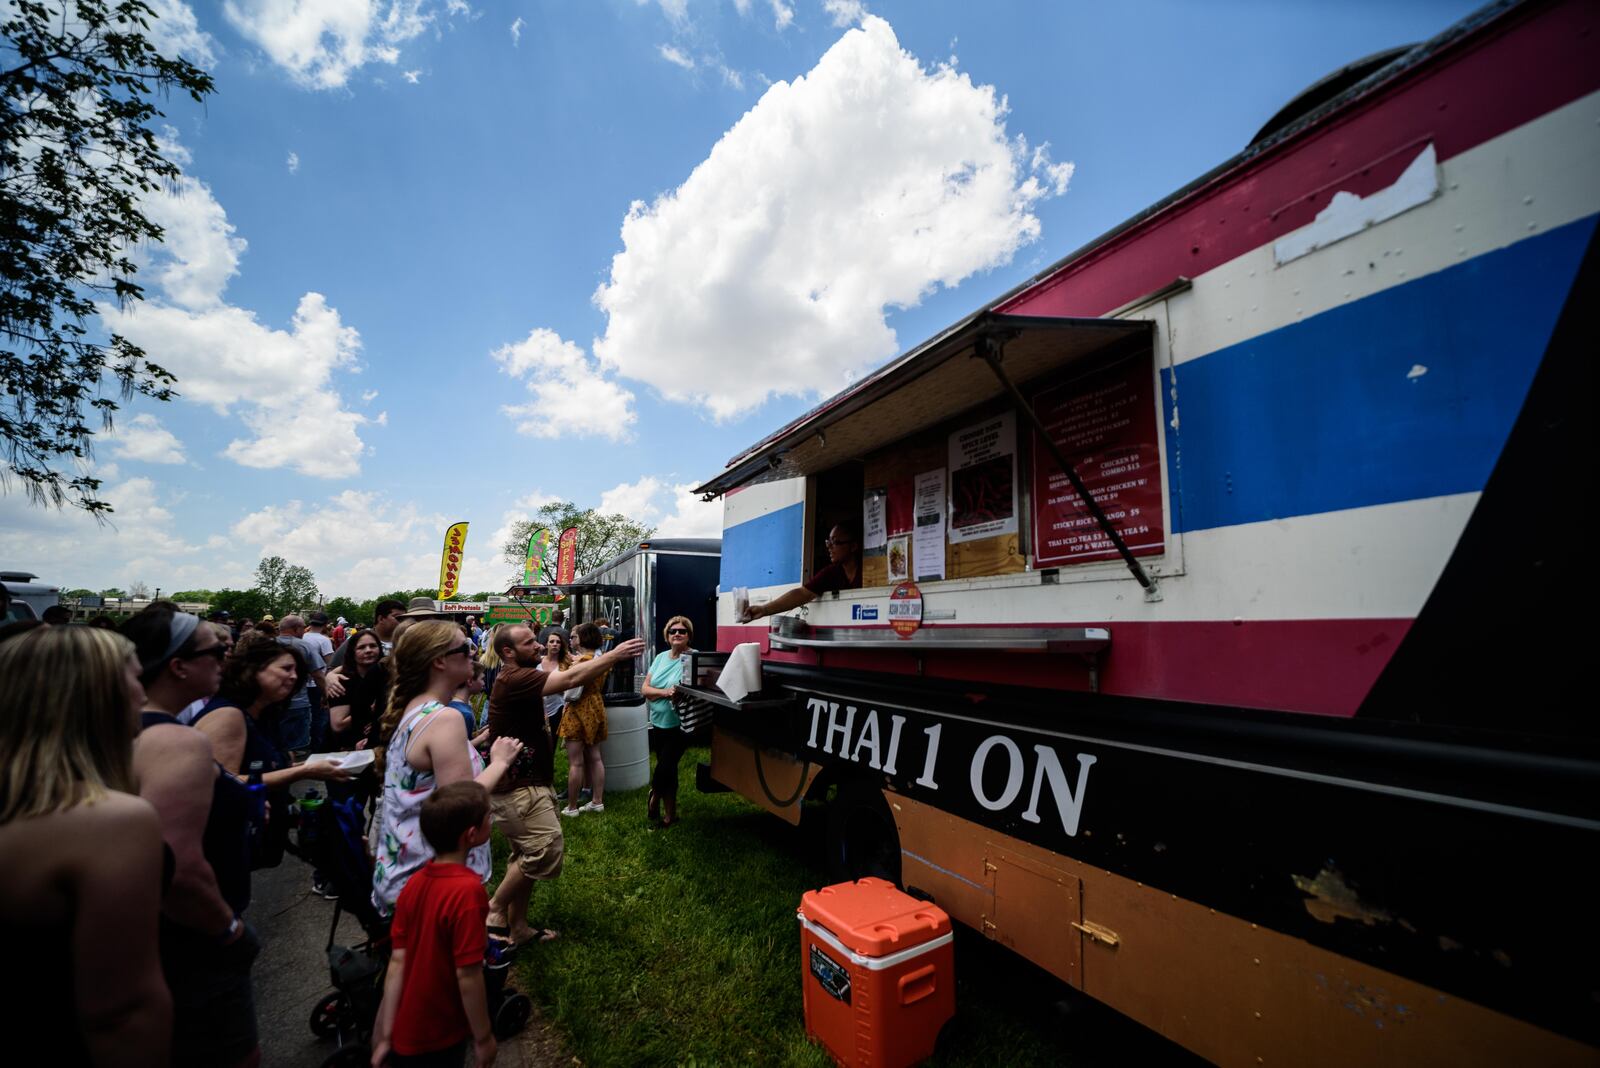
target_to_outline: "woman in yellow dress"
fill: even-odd
[[[598,813],[603,811],[605,773],[599,745],[608,736],[603,691],[608,669],[593,678],[584,686],[580,698],[567,706],[561,718],[559,732],[565,742],[569,765],[566,808],[560,813],[565,816],[575,816],[583,812]],[[602,637],[598,627],[591,623],[583,623],[572,631],[574,662],[592,659],[600,648]],[[585,784],[592,790],[592,800],[575,808]]]

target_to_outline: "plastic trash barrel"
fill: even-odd
[[[606,791],[610,792],[634,790],[646,786],[650,779],[650,772],[646,705],[643,695],[637,692],[605,694],[608,736],[600,745],[601,756],[606,772]]]

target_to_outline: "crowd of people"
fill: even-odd
[[[565,629],[509,624],[491,631],[385,600],[368,628],[313,613],[255,620],[202,619],[157,601],[114,629],[38,621],[0,627],[0,865],[12,875],[0,889],[0,937],[34,969],[9,969],[0,1001],[6,1018],[48,1027],[62,1064],[255,1065],[261,1057],[250,971],[261,945],[248,919],[252,872],[278,864],[289,849],[295,784],[311,780],[368,815],[372,907],[388,926],[392,948],[384,999],[373,1029],[373,1064],[460,1063],[470,1045],[483,1066],[495,1059],[480,967],[492,938],[505,947],[553,940],[559,933],[528,915],[534,886],[561,873],[565,849],[562,820],[605,814],[606,676],[615,666],[641,656],[642,640],[615,641],[600,621]],[[682,616],[670,620],[643,689],[658,763],[646,809],[658,828],[676,822],[677,764],[685,748],[672,703],[693,633]],[[491,825],[511,847],[505,876],[489,895]],[[564,745],[569,769],[565,791],[557,793],[554,755]],[[319,871],[314,888],[338,897]],[[107,959],[116,960],[115,982],[104,982]]]

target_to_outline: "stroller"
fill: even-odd
[[[326,949],[333,990],[316,1002],[308,1024],[315,1036],[335,1039],[339,1047],[323,1061],[322,1068],[352,1068],[369,1064],[372,1032],[382,995],[390,948],[388,925],[370,901],[373,867],[366,848],[364,797],[352,796],[327,800],[309,812],[301,811],[299,852],[322,872],[338,893]],[[491,937],[484,967],[489,1011],[495,1037],[502,1041],[520,1032],[531,1015],[532,1001],[506,984],[514,954],[507,944]],[[339,920],[346,911],[357,919],[367,939],[355,946],[336,944]]]

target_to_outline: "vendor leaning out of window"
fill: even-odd
[[[855,532],[851,526],[841,523],[833,527],[826,542],[830,563],[818,571],[805,583],[764,604],[748,606],[741,622],[748,622],[758,617],[776,615],[808,603],[823,593],[861,587],[861,561]]]

